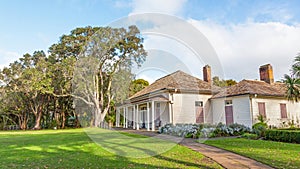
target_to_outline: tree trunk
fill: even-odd
[[[95,111],[94,126],[92,127],[99,127],[100,123],[104,120],[101,118],[101,112],[100,108],[96,107],[98,108],[94,108],[97,109]]]
[[[35,121],[35,125],[33,129],[34,130],[40,130],[41,129],[41,125],[40,127],[41,122],[42,112],[40,111],[38,111],[35,117],[36,117]]]
[[[61,113],[62,118],[62,122],[61,127],[63,130],[65,127],[65,120],[66,122],[65,113],[63,109]]]
[[[25,112],[23,115],[18,117],[19,121],[19,125],[21,130],[26,130],[27,128],[28,117],[27,116]]]

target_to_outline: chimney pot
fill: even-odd
[[[270,84],[274,83],[273,69],[271,65],[269,64],[264,65],[260,66],[259,70],[260,76],[260,80]]]
[[[203,80],[207,82],[211,83],[211,67],[209,65],[205,65],[203,68]]]

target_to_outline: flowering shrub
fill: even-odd
[[[219,123],[218,125],[200,124],[178,124],[174,125],[170,124],[166,124],[165,126],[159,128],[159,133],[167,134],[175,136],[190,138],[200,138],[198,137],[204,138],[219,137],[230,136],[234,136],[241,135],[245,133],[250,133],[251,129],[250,128],[240,124],[234,124],[227,126],[225,124]]]
[[[170,124],[166,124],[165,126],[159,128],[159,133],[162,133],[177,136],[181,137],[196,138],[198,131],[200,126],[196,124],[178,124],[174,125]]]

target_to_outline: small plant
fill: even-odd
[[[260,138],[261,138],[265,137],[265,133],[268,128],[268,126],[266,120],[263,115],[258,115],[257,118],[259,122],[254,124],[252,127],[253,130],[251,131],[255,134]]]
[[[292,118],[292,120],[288,122],[289,128],[292,129],[296,128],[296,125],[294,120]]]
[[[264,116],[260,114],[257,116],[258,121],[262,123],[266,123],[266,120]]]

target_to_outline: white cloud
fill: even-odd
[[[16,52],[8,51],[0,49],[0,68],[1,70],[4,66],[5,67],[9,66],[9,64],[14,62],[15,61],[21,56],[20,54]]]
[[[300,42],[300,25],[293,26],[284,24],[283,23],[273,22],[260,23],[250,22],[244,24],[240,24],[227,26],[220,25],[212,22],[204,21],[199,21],[191,19],[188,21],[196,26],[208,39],[216,50],[222,64],[225,74],[229,78],[234,78],[238,80],[245,79],[259,79],[258,70],[259,66],[268,63],[272,64],[275,77],[275,80],[280,80],[283,76],[285,74],[289,73],[289,70],[295,56],[300,50],[299,46]]]
[[[282,23],[287,23],[291,21],[294,17],[294,16],[289,9],[288,4],[284,4],[278,5],[268,3],[268,5],[263,2],[255,9],[254,10],[253,9],[249,19],[252,20],[252,19],[260,21],[278,21]]]
[[[247,79],[259,79],[258,67],[262,65],[269,63],[273,65],[275,80],[281,80],[284,74],[288,73],[294,58],[300,50],[299,46],[300,42],[300,25],[293,23],[294,25],[285,24],[292,20],[293,16],[286,8],[273,6],[269,7],[263,5],[249,14],[248,21],[238,24],[218,24],[212,21],[188,19],[186,20],[193,25],[207,37],[217,53],[226,77],[238,80]],[[164,1],[152,0],[133,0],[131,3],[132,7],[132,11],[129,15],[140,13],[162,13],[171,15],[180,16],[183,10],[186,0],[178,1],[168,0]],[[196,72],[202,67],[201,63],[197,63],[191,57],[187,57],[189,54],[183,50],[179,50],[176,45],[169,47],[171,43],[163,44],[163,38],[151,37],[145,40],[145,48],[150,46],[154,49],[161,50],[169,52],[175,56],[181,55],[180,60],[184,62],[193,73],[202,76]],[[176,20],[171,24],[167,25],[165,19],[160,17],[156,18],[152,15],[148,16],[134,17],[141,21],[147,25],[155,24],[148,30],[141,26],[142,33],[160,30],[162,33],[171,34],[177,30],[180,26]],[[184,39],[189,41],[182,42],[192,42],[190,37],[195,33],[182,30],[180,33],[177,33],[180,40]],[[198,43],[198,49],[207,49],[203,45]],[[212,64],[204,59],[204,64]],[[146,20],[154,21],[150,24]],[[214,74],[222,77],[222,74]],[[200,41],[193,36],[195,40]],[[194,46],[190,46],[194,50]],[[137,25],[140,23],[136,21]],[[170,50],[163,50],[166,48]]]
[[[180,14],[184,5],[186,1],[187,0],[133,0],[132,2],[132,6],[133,10],[131,14],[144,13],[162,13],[172,15]]]

